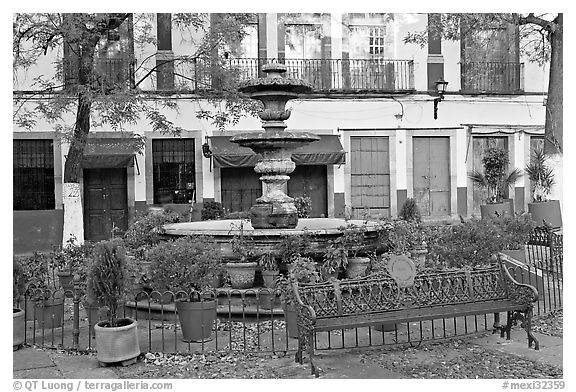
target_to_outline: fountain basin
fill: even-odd
[[[301,218],[294,229],[281,228],[254,229],[250,221],[237,219],[175,223],[164,225],[164,237],[172,238],[184,236],[205,235],[213,237],[220,247],[224,259],[232,259],[236,257],[231,248],[231,241],[234,236],[242,234],[247,240],[252,242],[257,257],[268,252],[278,253],[279,245],[285,236],[294,236],[306,234],[310,235],[310,252],[313,257],[322,257],[330,241],[342,235],[340,228],[350,225],[358,227],[365,226],[365,245],[368,250],[378,250],[378,241],[377,222],[358,220],[348,220],[333,218]]]

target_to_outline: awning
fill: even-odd
[[[82,163],[82,168],[117,168],[133,166],[135,155],[138,151],[138,140],[128,137],[123,138],[89,138],[85,148]]]
[[[345,153],[337,135],[320,135],[320,140],[299,148],[292,153],[292,160],[298,165],[320,165],[341,164],[345,164]],[[210,136],[211,144],[211,149],[215,167],[254,167],[258,161],[258,157],[252,150],[240,146],[235,143],[230,142],[231,136]]]

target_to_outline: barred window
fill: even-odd
[[[170,203],[179,204],[190,203],[191,200],[195,199],[195,172],[194,143],[194,139],[156,139],[152,140],[153,178],[154,204],[166,204]]]
[[[36,140],[26,139],[26,140],[13,140],[13,210],[43,210],[55,208],[54,161],[53,144],[53,140]]]

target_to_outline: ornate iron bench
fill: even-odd
[[[303,352],[307,349],[310,357],[311,373],[318,377],[319,373],[314,363],[314,333],[318,332],[388,324],[448,318],[462,316],[507,312],[507,325],[501,326],[495,322],[494,328],[500,330],[501,336],[510,339],[510,329],[519,319],[528,336],[528,346],[539,350],[539,343],[532,333],[531,328],[533,303],[538,300],[538,293],[533,286],[519,283],[513,279],[501,260],[489,267],[478,269],[466,269],[416,273],[413,263],[404,256],[399,256],[404,258],[397,268],[389,266],[389,272],[380,273],[361,278],[310,284],[299,284],[293,281],[292,288],[295,296],[298,318],[298,350],[296,354],[296,361],[303,364]]]

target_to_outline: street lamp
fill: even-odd
[[[438,103],[442,101],[444,97],[448,83],[449,82],[445,81],[441,78],[439,80],[435,82],[436,86],[436,91],[438,95],[438,97],[434,99],[434,118],[436,121],[437,117]]]

